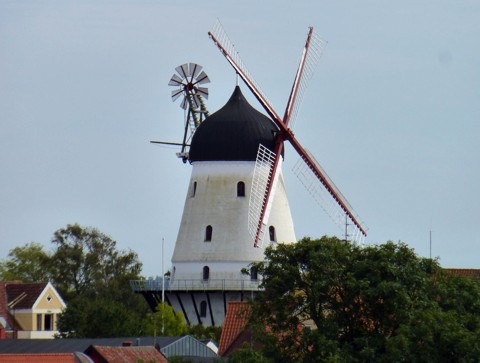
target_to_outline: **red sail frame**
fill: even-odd
[[[244,70],[227,51],[212,32],[207,33],[245,83],[280,130],[276,137],[275,151],[275,160],[272,166],[271,176],[266,189],[261,214],[258,222],[254,245],[256,248],[258,245],[263,221],[274,182],[277,168],[279,164],[279,160],[283,147],[283,141],[288,140],[303,160],[354,224],[365,237],[366,232],[350,209],[346,200],[329,181],[327,177],[297,140],[292,131],[288,126],[296,100],[300,83],[303,75],[313,33],[313,27],[310,27],[304,49],[292,88],[283,119],[282,120],[254,83],[247,75]]]

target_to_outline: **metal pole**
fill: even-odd
[[[162,277],[162,304],[164,301],[164,293],[165,295],[164,288],[164,282],[165,284],[164,275],[164,237],[162,237],[162,261],[161,265]]]
[[[164,316],[165,302],[164,304],[165,298],[165,289],[164,287],[165,283],[164,264],[164,237],[162,237],[162,261],[161,265],[162,275],[162,336],[164,336]]]
[[[430,260],[432,257],[432,230],[430,230],[429,233],[429,244],[430,256]]]

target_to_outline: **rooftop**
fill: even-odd
[[[237,338],[239,338],[246,329],[250,315],[250,305],[246,302],[240,302],[229,302],[228,305],[226,314],[219,345],[218,353],[221,357],[227,355],[230,350],[231,352],[232,345],[241,344],[243,342],[237,342]]]
[[[261,144],[273,151],[275,144],[275,134],[279,130],[272,120],[252,107],[247,101],[243,95],[238,85],[229,100],[222,108],[205,119],[196,130],[192,140],[189,152],[189,159],[191,162],[200,161],[255,161],[260,143]]]

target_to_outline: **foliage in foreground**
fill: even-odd
[[[184,320],[183,314],[179,312],[175,313],[173,308],[165,302],[157,304],[156,312],[147,314],[145,329],[145,335],[150,336],[180,336],[187,333],[188,327]]]
[[[46,252],[41,244],[31,242],[23,246],[19,246],[12,249],[9,253],[7,259],[0,261],[0,281],[12,281],[19,280],[25,282],[30,282],[49,281],[49,265],[51,262],[51,256]]]
[[[273,363],[272,361],[264,356],[261,351],[256,350],[251,347],[247,344],[244,344],[242,347],[234,351],[228,358],[228,363]]]
[[[316,240],[305,238],[295,244],[281,244],[275,249],[267,248],[265,261],[257,264],[258,272],[263,275],[263,293],[259,294],[253,305],[251,322],[257,337],[262,343],[264,356],[274,361],[309,362],[474,362],[480,355],[480,284],[475,280],[454,276],[443,271],[436,261],[419,257],[404,244],[388,243],[376,246],[362,247],[344,242],[336,238],[323,237]],[[302,328],[305,324],[314,328]]]
[[[199,340],[210,339],[217,343],[219,343],[222,330],[222,326],[206,326],[202,325],[198,324],[200,325],[191,325],[188,329],[188,334],[194,337]]]

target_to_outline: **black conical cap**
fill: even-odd
[[[239,86],[237,86],[229,100],[222,108],[205,119],[196,130],[191,143],[189,154],[189,159],[191,162],[200,161],[252,161],[256,160],[258,148],[260,143],[266,147],[273,151],[275,143],[275,134],[278,130],[275,124],[267,117],[252,107],[246,100],[241,91]]]

